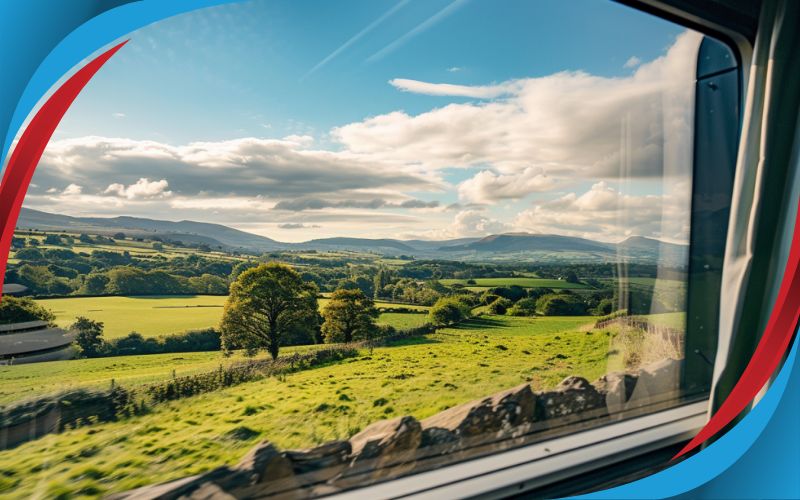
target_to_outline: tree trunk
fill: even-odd
[[[277,332],[277,321],[271,318],[269,321],[269,342],[268,349],[274,361],[278,358],[279,352],[279,340]]]

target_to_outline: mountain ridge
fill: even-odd
[[[108,217],[77,217],[51,213],[23,207],[17,224],[18,228],[58,231],[94,232],[108,234],[123,232],[132,236],[157,236],[169,241],[180,241],[184,243],[204,243],[210,246],[259,253],[280,250],[356,250],[391,255],[403,254],[431,258],[477,258],[481,256],[513,256],[529,259],[558,259],[563,254],[570,254],[573,258],[591,260],[610,260],[621,257],[628,259],[653,261],[666,260],[684,263],[689,251],[687,246],[640,236],[632,236],[618,243],[606,243],[578,237],[553,234],[513,233],[501,233],[478,238],[459,238],[440,240],[342,237],[320,238],[298,243],[287,243],[236,229],[221,224],[184,220],[177,222],[130,216]]]

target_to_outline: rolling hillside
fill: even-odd
[[[605,262],[623,260],[681,266],[685,264],[689,247],[638,236],[631,237],[617,244],[595,241],[583,238],[549,234],[509,233],[486,236],[482,238],[463,238],[437,241],[421,240],[376,239],[345,237],[316,239],[301,243],[285,243],[218,224],[190,221],[175,222],[125,216],[110,218],[88,217],[73,217],[23,208],[18,223],[18,228],[110,234],[121,231],[132,236],[157,236],[167,241],[177,241],[187,244],[206,244],[211,247],[259,253],[280,250],[348,250],[388,255],[410,255],[421,258],[460,260],[511,260],[593,262]]]

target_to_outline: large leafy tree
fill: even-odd
[[[80,316],[76,320],[69,328],[76,332],[75,342],[81,350],[81,355],[90,358],[99,356],[103,349],[104,344],[103,335],[104,323],[96,321]]]
[[[298,273],[288,266],[277,263],[268,263],[241,272],[230,287],[230,293],[226,302],[220,326],[223,348],[227,351],[236,348],[245,348],[247,355],[253,355],[261,349],[266,349],[275,360],[278,356],[283,337],[300,328],[313,329],[312,318],[316,318],[317,302],[316,298],[317,290],[315,286],[304,282]]]
[[[334,291],[330,298],[330,302],[324,307],[322,314],[324,321],[322,325],[322,332],[326,342],[350,342],[356,339],[370,339],[376,328],[375,321],[379,314],[372,299],[366,295],[361,289],[341,289]]]

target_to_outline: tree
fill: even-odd
[[[71,330],[77,331],[75,342],[81,350],[81,355],[88,358],[97,357],[101,354],[104,343],[103,336],[104,323],[96,321],[80,316],[76,320],[70,327]]]
[[[113,237],[114,239],[119,240],[124,240],[126,237],[125,233],[121,232],[118,232],[113,235]]]
[[[316,288],[304,282],[296,271],[285,265],[273,262],[241,272],[230,288],[230,293],[226,301],[220,326],[223,347],[227,353],[238,347],[245,348],[247,355],[254,355],[259,349],[266,349],[275,360],[278,356],[283,334],[291,329],[317,309]]]
[[[47,234],[44,240],[44,244],[49,245],[61,245],[62,243],[61,237],[57,235],[53,234]]]
[[[80,242],[84,243],[89,244],[93,243],[94,241],[89,235],[85,233],[81,233],[78,238]]]
[[[379,314],[372,299],[365,294],[361,289],[337,289],[331,296],[330,302],[324,308],[322,314],[324,321],[322,325],[322,332],[326,342],[330,343],[337,342],[349,343],[355,339],[365,339],[370,340],[372,335],[376,328],[375,321]]]
[[[55,315],[48,309],[38,304],[29,298],[20,298],[9,295],[4,295],[0,301],[0,324],[4,324],[34,321],[44,321],[48,323],[53,323],[55,319]]]
[[[469,316],[470,312],[470,305],[458,297],[445,297],[439,299],[431,308],[429,312],[428,318],[431,323],[436,326],[449,326],[461,322]]]
[[[101,295],[105,293],[107,284],[109,283],[109,278],[105,274],[99,273],[93,273],[86,275],[83,284],[80,289],[80,293],[88,295]]]
[[[574,271],[570,270],[566,272],[565,279],[566,282],[575,284],[580,283],[579,279],[577,275]]]
[[[550,294],[540,297],[537,301],[536,307],[543,315],[550,316],[561,316],[582,315],[586,315],[586,305],[577,295],[560,293],[558,294]]]

